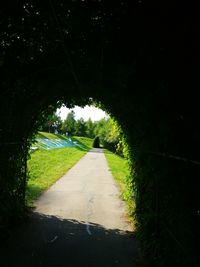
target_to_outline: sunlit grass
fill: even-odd
[[[38,137],[43,138],[47,138],[52,140],[59,139],[59,135],[58,134],[54,134],[45,132],[39,132],[38,135]],[[66,137],[62,136],[63,138],[68,139]]]
[[[88,149],[92,148],[93,140],[93,139],[86,137],[75,136],[73,137],[72,138],[73,141],[77,141],[81,144],[82,144],[84,148]]]
[[[122,199],[125,201],[128,211],[130,219],[134,225],[133,215],[135,207],[135,202],[134,204],[133,196],[132,179],[130,178],[130,174],[127,160],[107,150],[103,150],[106,158],[111,172],[117,183],[118,184]]]

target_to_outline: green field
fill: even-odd
[[[107,150],[103,150],[108,163],[109,168],[119,187],[121,194],[122,199],[125,201],[128,211],[131,221],[134,223],[133,221],[134,205],[133,195],[132,182],[130,178],[130,174],[128,164],[126,159],[119,156]]]
[[[47,189],[57,180],[69,170],[82,156],[86,154],[88,150],[92,147],[92,139],[88,138],[80,137],[73,137],[72,140],[76,142],[79,146],[70,147],[66,147],[46,150],[38,142],[33,145],[40,148],[39,149],[31,153],[31,157],[28,161],[28,181],[26,193],[26,201],[28,206],[32,206],[34,201],[40,196],[43,191]],[[44,136],[45,139],[49,138],[49,141],[62,139],[66,140],[69,138],[62,136],[40,132],[38,137]]]

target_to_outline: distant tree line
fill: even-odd
[[[86,121],[82,118],[76,120],[75,117],[74,111],[71,111],[63,122],[58,114],[54,113],[48,116],[46,121],[43,124],[40,129],[42,131],[61,134],[69,136],[80,136],[92,138],[99,137],[100,143],[102,146],[119,154],[123,155],[123,141],[122,135],[117,124],[113,119],[109,118],[103,118],[98,121],[93,122],[90,118]]]

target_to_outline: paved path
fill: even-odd
[[[46,192],[36,203],[37,208],[36,211],[43,214],[59,216],[59,217],[67,219],[73,219],[87,223],[87,231],[90,235],[89,222],[97,223],[109,229],[131,230],[130,224],[127,223],[125,219],[125,209],[124,204],[119,197],[119,191],[108,167],[105,157],[101,149],[94,149],[87,154],[71,169]]]
[[[1,259],[6,262],[2,266],[36,266],[61,267],[65,266],[74,267],[79,266],[108,267],[117,266],[124,267],[135,266],[140,266],[137,246],[133,231],[126,218],[126,213],[124,204],[119,197],[119,192],[114,180],[108,168],[105,157],[101,149],[93,149],[88,153],[71,169],[58,181],[37,200],[36,205],[37,207],[30,220],[15,231],[1,251],[2,252]]]

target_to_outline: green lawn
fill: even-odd
[[[73,139],[71,140],[79,142],[83,147],[84,148],[88,150],[92,148],[93,140],[93,139],[85,137],[75,136],[71,138]]]
[[[133,200],[133,196],[132,181],[130,177],[130,174],[127,161],[123,158],[107,150],[103,150],[108,163],[108,165],[111,171],[113,176],[115,179],[119,187],[121,194],[122,198],[126,203],[126,204],[131,221],[133,222],[133,214],[135,205]]]
[[[43,138],[47,138],[51,140],[54,140],[58,138],[62,139],[66,139],[66,137],[58,134],[54,134],[45,132],[39,132],[37,136],[38,137]]]
[[[81,142],[83,146],[81,147],[68,147],[49,150],[45,150],[41,148],[33,153],[31,153],[31,157],[28,161],[28,176],[29,176],[26,193],[26,201],[28,206],[32,206],[34,201],[39,197],[44,190],[48,189],[51,185],[68,171],[82,156],[86,154],[91,147],[92,139],[86,138],[81,138],[76,137],[75,140],[80,143]],[[48,138],[53,139],[58,138],[58,135],[56,135],[45,133],[39,133],[44,135]]]

